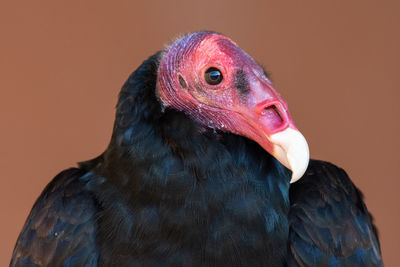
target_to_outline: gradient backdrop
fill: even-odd
[[[63,3],[52,1],[16,1],[6,4],[4,0],[0,5],[0,155],[0,266],[7,266],[17,237],[34,202],[46,184],[60,171],[99,154],[106,148],[111,135],[117,94],[128,75],[146,58],[183,33],[204,29],[214,30],[228,35],[271,72],[276,88],[287,101],[297,126],[309,141],[312,157],[333,162],[346,170],[356,184],[365,194],[367,204],[379,229],[385,266],[398,266],[400,243],[399,173],[400,169],[399,148],[400,108],[398,104],[400,96],[400,1],[239,1],[149,1],[67,1]]]

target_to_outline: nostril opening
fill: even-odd
[[[261,114],[268,120],[268,124],[273,128],[276,128],[281,126],[284,122],[284,120],[278,108],[274,105],[271,105],[264,108]]]
[[[263,111],[262,110],[262,115],[265,116],[269,117],[273,117],[277,119],[278,119],[283,122],[283,118],[278,109],[275,105],[270,105],[272,106],[265,107]]]

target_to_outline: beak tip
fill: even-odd
[[[299,169],[295,171],[292,170],[292,176],[290,182],[291,183],[293,183],[299,180],[304,174],[307,168],[308,164],[307,162],[306,164],[304,164],[305,167],[299,170]]]
[[[272,142],[276,145],[277,148],[274,155],[280,162],[292,171],[292,175],[290,183],[293,183],[297,181],[303,176],[307,169],[309,161],[309,150],[307,142],[303,135],[297,130],[290,128],[288,128],[283,131],[275,134],[271,138]]]
[[[292,177],[289,183],[293,183],[297,181],[303,176],[306,171],[308,167],[310,155],[309,157],[309,150],[308,145],[304,137],[301,135],[302,136],[302,140],[301,140],[303,144],[299,145],[303,148],[298,150],[298,154],[292,159],[290,158],[291,154],[287,155],[289,156],[288,160],[291,167],[292,173]]]

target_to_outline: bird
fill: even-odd
[[[183,35],[144,61],[129,77],[122,87],[116,107],[116,115],[110,143],[102,154],[59,173],[45,188],[35,203],[16,242],[10,266],[383,266],[378,234],[361,192],[353,183],[343,169],[325,161],[310,159],[308,146],[305,138],[296,127],[287,105],[275,88],[267,72],[249,55],[227,36],[211,31],[200,31]]]

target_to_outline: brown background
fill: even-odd
[[[79,161],[94,157],[104,150],[110,138],[114,115],[114,108],[120,87],[128,76],[145,58],[182,33],[204,29],[214,30],[228,35],[271,72],[277,89],[288,102],[296,123],[308,140],[313,157],[333,162],[347,170],[353,180],[365,194],[368,207],[374,215],[380,232],[383,254],[386,266],[396,266],[400,244],[400,216],[398,187],[400,183],[399,137],[400,41],[400,1],[270,1],[254,2],[205,0],[199,1],[146,1],[129,1],[65,1],[61,3],[37,1],[15,1],[11,4],[0,3],[0,145],[1,149],[0,158],[0,267],[8,264],[15,241],[33,203],[44,187],[55,174]]]

